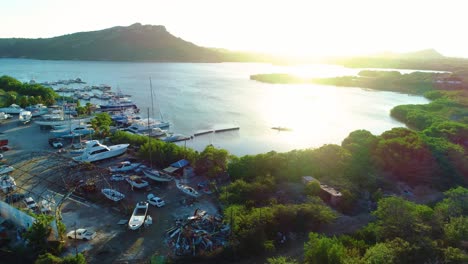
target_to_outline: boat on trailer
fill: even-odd
[[[121,200],[125,198],[125,195],[121,193],[116,190],[108,188],[103,188],[105,189],[101,189],[101,193],[109,199],[116,202]]]
[[[181,184],[179,180],[176,180],[176,186],[179,190],[188,195],[196,198],[200,196],[200,193],[198,192],[193,188],[189,186],[182,184]]]

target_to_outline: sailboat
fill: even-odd
[[[155,181],[166,182],[172,181],[173,177],[167,174],[163,173],[156,169],[153,169],[152,166],[151,151],[152,151],[151,147],[150,134],[148,134],[148,138],[150,160],[150,168],[146,168],[142,169],[142,170],[146,177]],[[154,111],[153,93],[152,88],[151,79],[150,77],[151,96],[152,106],[152,110]],[[149,108],[148,110],[148,128],[149,126]]]

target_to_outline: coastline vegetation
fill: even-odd
[[[51,88],[45,87],[39,84],[35,84],[23,83],[19,81],[12,77],[4,75],[0,77],[0,107],[10,106],[12,104],[17,104],[22,107],[30,105],[38,104],[51,105],[55,103],[59,95]]]
[[[137,151],[139,157],[161,168],[181,159],[187,159],[194,165],[198,174],[205,174],[215,182],[226,172],[230,175],[231,182],[217,190],[219,201],[224,209],[225,220],[230,222],[233,233],[230,241],[232,254],[238,257],[247,257],[263,253],[276,254],[289,245],[298,246],[292,242],[294,236],[306,237],[303,257],[305,263],[419,263],[439,261],[449,263],[465,263],[468,259],[465,246],[468,235],[468,189],[459,186],[467,186],[468,182],[468,97],[464,88],[442,89],[433,83],[434,73],[422,73],[403,75],[392,72],[378,73],[366,70],[361,77],[368,88],[384,90],[401,85],[399,92],[422,94],[433,101],[425,105],[405,105],[392,108],[391,115],[412,128],[395,128],[376,136],[365,130],[352,131],[340,144],[330,144],[314,149],[295,150],[284,153],[270,152],[262,154],[236,157],[224,150],[208,146],[201,152],[146,137],[118,131],[111,135],[112,143],[130,143]],[[342,202],[333,210],[319,198],[317,187],[304,185],[301,178],[306,175],[311,175],[322,183],[332,186],[342,193]],[[363,224],[361,228],[348,228],[332,237],[324,235],[325,228],[332,226],[341,217],[368,213],[372,209],[372,222]],[[0,80],[0,88],[7,92],[23,90],[22,95],[36,97],[28,94],[31,89],[49,95],[39,98],[56,98],[54,93],[39,86],[23,84],[10,77],[2,76]],[[418,204],[408,200],[414,194],[401,192],[399,183],[403,183],[408,189],[415,190],[424,188],[444,192],[444,200],[430,200],[430,205]],[[107,129],[110,121],[106,113],[94,120],[93,126],[105,136],[109,133]],[[283,260],[293,264],[296,260],[278,256],[270,259],[270,263]],[[343,85],[352,79],[327,78],[325,82],[342,81]],[[52,256],[43,255],[38,259],[46,261]],[[382,87],[393,79],[397,80],[391,86]],[[370,206],[362,206],[361,201],[368,201]]]

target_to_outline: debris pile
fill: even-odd
[[[196,209],[193,215],[185,219],[178,219],[175,221],[175,225],[166,231],[167,240],[166,241],[174,254],[178,256],[203,256],[219,250],[223,248],[227,245],[228,238],[230,231],[230,226],[223,223],[223,220],[221,216],[208,215],[206,211]]]

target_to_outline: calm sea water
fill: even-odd
[[[280,152],[319,146],[330,143],[339,144],[351,132],[358,129],[366,129],[377,135],[392,128],[404,125],[390,117],[389,112],[394,106],[402,104],[423,104],[428,102],[425,98],[390,92],[381,92],[362,89],[315,85],[281,85],[267,84],[249,80],[250,74],[282,72],[311,76],[325,77],[357,74],[359,70],[327,65],[289,66],[278,66],[267,64],[243,63],[199,64],[187,63],[144,63],[108,62],[57,61],[14,59],[0,59],[0,75],[10,75],[22,81],[36,80],[38,82],[80,78],[89,85],[108,84],[126,94],[132,95],[132,100],[142,109],[141,113],[144,118],[151,105],[149,78],[152,79],[156,115],[161,111],[164,118],[172,123],[170,130],[180,134],[191,135],[200,131],[238,126],[241,130],[200,136],[185,143],[186,147],[202,150],[208,143],[223,148],[237,155],[264,153],[273,150]],[[290,132],[279,132],[270,128],[274,126],[290,127],[294,130]]]

